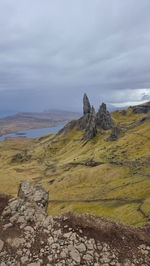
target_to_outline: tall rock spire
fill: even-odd
[[[91,106],[88,98],[85,92],[83,99],[83,113],[84,115],[89,114],[91,110]]]
[[[99,109],[97,114],[96,115],[97,119],[96,123],[98,127],[103,129],[106,130],[112,128],[114,123],[113,122],[113,121],[110,114],[107,110],[106,105],[105,103],[102,103]]]
[[[96,119],[95,110],[93,106],[92,105],[90,113],[88,117],[88,119],[85,130],[83,137],[85,139],[91,139],[95,137],[97,133],[96,123]]]

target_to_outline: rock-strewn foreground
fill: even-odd
[[[26,265],[30,266],[47,265],[69,265],[92,265],[96,266],[101,265],[105,266],[114,265],[141,265],[150,265],[150,227],[149,223],[144,227],[139,228],[126,226],[107,220],[102,217],[97,217],[86,214],[76,215],[78,214],[68,213],[54,218],[47,215],[45,209],[47,197],[47,193],[42,187],[37,185],[33,187],[26,181],[19,187],[19,195],[21,198],[15,199],[4,195],[0,195],[0,265],[3,266],[9,265],[13,266]]]

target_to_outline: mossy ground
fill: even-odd
[[[122,136],[116,141],[108,142],[107,139],[111,131],[102,131],[93,139],[87,143],[82,140],[82,133],[75,128],[65,136],[63,134],[59,135],[48,135],[38,139],[26,139],[22,138],[14,139],[8,139],[0,143],[0,192],[16,195],[19,183],[23,180],[27,179],[34,183],[41,183],[46,189],[50,191],[50,202],[48,208],[49,214],[56,215],[69,211],[82,212],[87,212],[92,214],[106,216],[116,220],[120,220],[128,224],[142,226],[146,221],[146,217],[150,215],[150,139],[149,135],[150,129],[150,122],[146,121],[142,123],[139,121],[144,117],[150,117],[150,114],[133,114],[131,109],[129,108],[124,116],[121,111],[117,111],[111,114],[116,124],[122,128]],[[23,161],[11,162],[13,156],[18,153],[31,155],[31,158]],[[100,164],[94,167],[87,165],[90,159]],[[139,205],[145,214],[145,217],[139,210]]]

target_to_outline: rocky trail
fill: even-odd
[[[0,266],[50,266],[54,265],[61,266],[82,265],[107,266],[111,266],[115,265],[120,266],[125,266],[136,265],[145,266],[150,265],[150,226],[148,221],[147,226],[139,228],[124,225],[106,219],[102,217],[97,217],[87,214],[78,214],[68,213],[57,217],[47,216],[46,211],[49,194],[39,185],[30,186],[29,182],[25,181],[20,186],[17,199],[4,195],[0,195]]]

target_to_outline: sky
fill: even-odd
[[[59,109],[75,111],[81,111],[83,93],[86,92],[90,99],[91,103],[97,108],[103,102],[116,107],[120,107],[137,104],[150,100],[150,0],[112,0],[29,0],[0,0],[0,110],[35,111],[42,111],[48,109]]]

